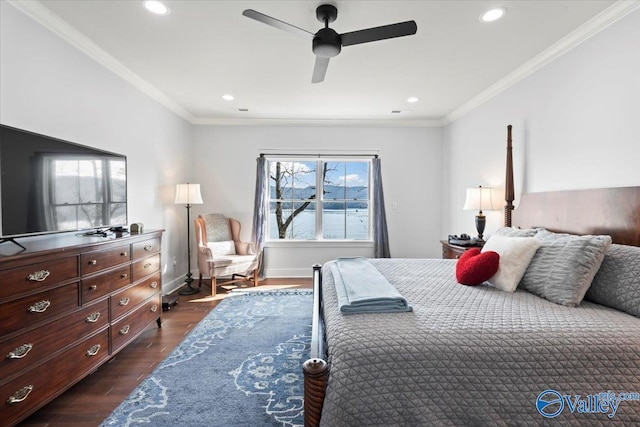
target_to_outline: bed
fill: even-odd
[[[640,425],[640,256],[640,187],[524,194],[511,219],[513,193],[509,127],[505,219],[522,230],[503,229],[504,234],[537,232],[540,226],[554,239],[574,241],[573,235],[611,235],[586,297],[574,307],[550,301],[535,289],[506,292],[489,285],[465,286],[456,282],[456,260],[424,259],[372,259],[368,261],[413,305],[412,313],[372,313],[345,315],[340,312],[330,263],[314,267],[314,320],[310,359],[304,364],[305,384],[305,426],[478,426],[547,425]],[[537,262],[543,277],[555,277],[555,263]]]

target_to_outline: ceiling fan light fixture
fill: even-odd
[[[341,42],[340,37],[332,28],[323,28],[317,32],[313,39],[312,50],[315,55],[324,58],[330,58],[338,55],[341,51]]]
[[[493,22],[501,18],[505,15],[506,11],[506,8],[501,7],[499,8],[494,8],[487,11],[480,15],[480,21],[483,22]]]
[[[165,5],[161,2],[156,0],[145,0],[142,5],[149,11],[155,14],[160,15],[167,15],[170,13],[170,9]]]

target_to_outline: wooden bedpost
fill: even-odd
[[[312,334],[310,348],[310,359],[304,362],[303,366],[304,382],[304,427],[318,427],[320,423],[320,419],[325,395],[328,372],[328,363],[323,359],[324,355],[324,328],[321,309],[322,299],[321,276],[321,265],[316,263],[313,267],[313,290],[314,296],[312,320]]]
[[[325,393],[328,368],[327,363],[321,359],[309,359],[303,364],[304,380],[304,427],[315,427],[319,426]]]
[[[508,227],[512,227],[512,212],[514,208],[513,204],[514,198],[514,184],[513,169],[512,146],[512,125],[508,125],[507,128],[508,133],[507,138],[506,176],[505,183],[505,198],[506,204],[504,208],[504,226]]]

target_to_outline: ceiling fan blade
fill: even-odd
[[[324,80],[329,62],[330,58],[320,57],[317,56],[315,62],[312,79],[312,83],[318,83],[324,81]]]
[[[305,30],[285,22],[261,13],[256,11],[252,9],[245,9],[242,14],[245,16],[258,21],[279,29],[307,38],[313,38],[314,34]]]
[[[417,24],[414,20],[404,22],[360,30],[342,34],[340,35],[342,42],[342,46],[347,46],[386,39],[416,34],[417,30]]]

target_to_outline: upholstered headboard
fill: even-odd
[[[551,231],[575,234],[606,234],[611,236],[614,243],[636,246],[640,246],[640,186],[531,193],[522,195],[518,208],[515,211],[513,206],[514,196],[511,124],[507,128],[507,146],[504,221],[505,226],[514,226],[522,228],[542,227]]]
[[[552,231],[576,234],[606,234],[611,236],[614,243],[640,246],[640,186],[635,187],[624,187],[546,192],[524,194],[517,209],[513,213],[512,225],[523,228],[538,227],[543,227]]]

